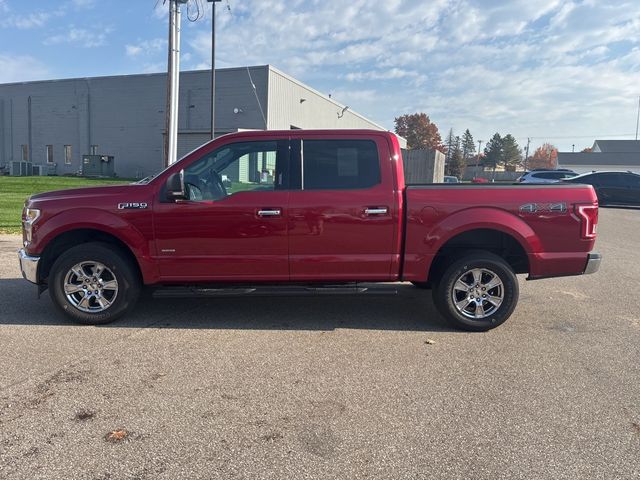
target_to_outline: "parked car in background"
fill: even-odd
[[[475,177],[470,181],[473,183],[489,183],[489,180],[485,178],[481,177]]]
[[[459,179],[457,177],[453,176],[444,176],[444,183],[460,183]]]
[[[640,206],[640,175],[630,172],[618,172],[604,171],[602,172],[594,172],[580,175],[569,179],[565,179],[564,182],[592,185],[596,192],[598,199],[600,205],[635,205]]]
[[[575,172],[568,169],[537,169],[525,172],[522,176],[517,179],[517,182],[522,183],[554,183],[579,175]]]

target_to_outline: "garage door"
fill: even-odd
[[[186,154],[199,147],[210,140],[210,135],[202,133],[178,133],[177,157],[178,159],[182,158]]]

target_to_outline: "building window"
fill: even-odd
[[[72,159],[72,146],[70,145],[64,145],[65,163],[66,164],[68,165],[72,163],[71,161]]]
[[[50,163],[49,164],[53,163],[53,145],[46,145],[46,163]]]
[[[26,162],[29,161],[29,152],[28,145],[24,144],[22,144],[21,147],[22,157],[22,161]]]
[[[98,155],[98,153],[99,145],[91,145],[90,148],[90,155]]]

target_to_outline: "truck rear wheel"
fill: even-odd
[[[133,309],[140,294],[140,282],[137,273],[126,258],[113,246],[103,243],[94,242],[79,245],[70,249],[61,255],[52,266],[49,277],[49,285],[50,295],[55,305],[65,314],[78,323],[98,325],[109,323]]]
[[[449,266],[444,272],[437,286],[433,291],[434,302],[439,311],[452,326],[469,331],[487,331],[500,325],[508,319],[513,312],[518,302],[519,292],[518,280],[511,267],[500,257],[488,252],[476,252],[467,255]]]

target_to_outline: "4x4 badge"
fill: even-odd
[[[566,203],[562,202],[557,202],[553,203],[546,203],[542,204],[534,203],[528,203],[520,206],[518,210],[522,213],[566,213],[567,209]]]

